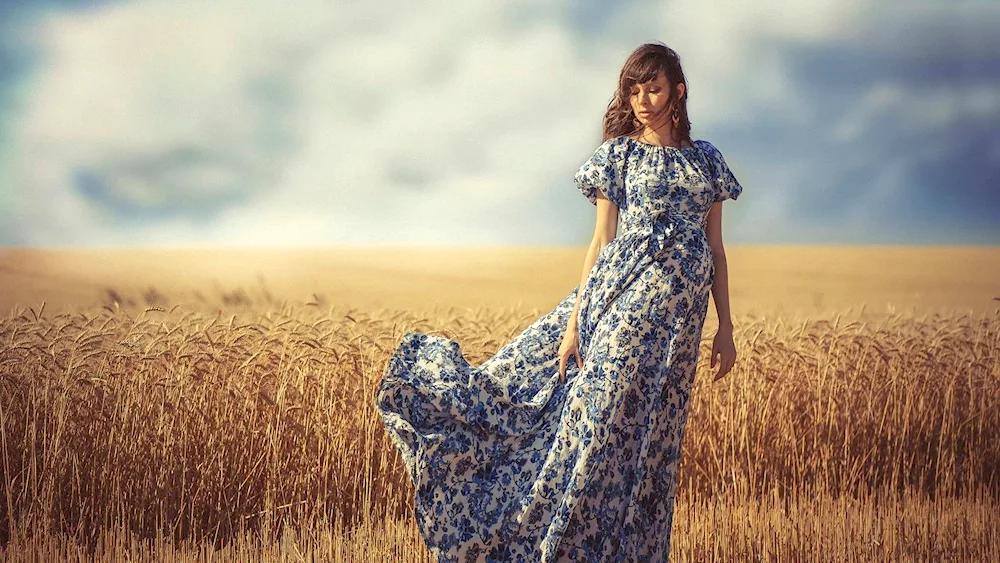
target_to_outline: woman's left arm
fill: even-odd
[[[711,248],[714,267],[714,277],[712,287],[712,293],[719,321],[719,329],[713,343],[710,366],[714,367],[717,355],[721,356],[719,370],[714,378],[717,380],[725,375],[732,369],[736,359],[736,352],[733,340],[733,325],[730,310],[727,261],[722,238],[722,201],[713,203],[707,218],[706,233]]]

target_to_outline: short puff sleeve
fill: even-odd
[[[624,166],[625,156],[623,152],[624,148],[618,137],[606,141],[599,146],[591,157],[580,168],[575,176],[576,185],[592,204],[596,205],[598,189],[611,201],[620,208],[624,208],[625,200]]]
[[[724,159],[722,153],[713,145],[707,141],[700,141],[701,147],[711,167],[711,178],[716,190],[715,202],[719,202],[728,199],[737,200],[742,191],[742,188]]]

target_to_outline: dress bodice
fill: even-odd
[[[625,231],[650,227],[654,224],[669,218],[689,224],[703,227],[712,204],[727,199],[737,199],[742,190],[718,149],[706,140],[695,140],[690,147],[674,147],[651,145],[623,135],[605,141],[579,170],[575,178],[579,188],[592,203],[596,203],[596,189],[600,191],[619,208],[620,227]]]
[[[577,186],[595,205],[598,189],[619,208],[618,238],[649,237],[660,239],[659,251],[665,244],[705,252],[708,248],[705,228],[709,211],[715,202],[738,198],[742,188],[727,165],[720,151],[707,140],[695,140],[690,147],[676,147],[658,146],[638,141],[628,136],[620,136],[605,141],[575,175]]]

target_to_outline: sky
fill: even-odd
[[[594,229],[594,208],[575,187],[572,176],[601,142],[601,119],[628,53],[646,41],[662,41],[679,52],[688,82],[692,138],[709,140],[721,150],[744,190],[739,199],[724,202],[723,229],[726,244],[1000,244],[1000,3],[995,0],[737,0],[609,1],[587,0],[366,1],[354,0],[160,1],[0,0],[0,246],[66,247],[315,246],[345,245],[524,246],[586,245]]]

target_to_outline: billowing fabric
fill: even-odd
[[[677,472],[700,343],[714,272],[711,250],[704,229],[712,203],[738,197],[742,189],[715,146],[700,139],[687,148],[658,147],[623,136],[605,141],[575,175],[577,187],[595,205],[598,189],[619,208],[618,234],[599,254],[580,295],[578,326],[583,368],[570,361],[565,384],[559,382],[557,354],[579,287],[476,368],[467,363],[457,342],[440,336],[408,332],[390,359],[376,396],[377,407],[414,483],[416,519],[428,547],[440,561],[667,561],[669,552]]]

